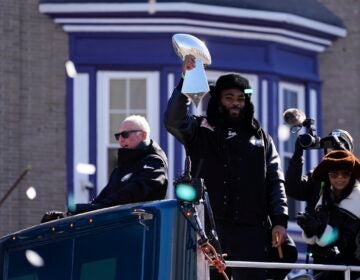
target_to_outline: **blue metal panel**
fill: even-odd
[[[196,234],[180,212],[175,200],[133,204],[104,209],[73,216],[39,225],[23,230],[0,239],[0,271],[6,280],[8,275],[8,266],[15,268],[18,263],[26,263],[27,267],[10,270],[12,277],[32,277],[38,279],[75,279],[73,280],[84,279],[84,265],[90,266],[97,262],[98,267],[93,272],[98,274],[105,270],[101,260],[114,260],[113,267],[115,276],[107,279],[161,280],[176,279],[196,279]],[[52,254],[58,260],[67,259],[67,266],[61,261],[47,262],[50,258],[44,260],[47,266],[43,268],[32,267],[25,259],[25,253],[28,249],[33,250],[46,257]],[[138,216],[133,214],[135,209],[143,209],[149,216],[140,223]],[[53,275],[60,270],[64,273],[72,275],[61,278],[61,275]],[[106,279],[97,275],[99,279]],[[64,247],[63,243],[69,245]]]
[[[317,61],[317,56],[315,53],[309,52],[302,50],[291,48],[283,46],[278,46],[275,51],[273,59],[274,63],[274,70],[275,72],[284,76],[290,77],[298,79],[311,80],[319,80],[318,76]]]
[[[213,64],[208,68],[212,69],[231,70],[237,71],[252,72],[257,72],[261,69],[264,71],[271,71],[270,67],[267,63],[266,59],[267,51],[267,45],[260,42],[248,41],[244,40],[240,40],[225,38],[205,38],[208,48],[212,56]]]
[[[97,69],[139,69],[143,70],[150,69],[154,67],[161,68],[171,65],[179,65],[179,60],[172,48],[171,41],[172,34],[145,34],[137,33],[136,35],[127,33],[75,33],[70,36],[72,43],[72,48],[71,50],[73,59],[76,64],[93,65],[97,65]],[[312,52],[289,47],[271,42],[247,40],[199,35],[200,39],[205,41],[211,53],[213,62],[209,69],[213,69],[227,71],[234,71],[256,73],[271,73],[294,78],[318,81],[317,65],[316,54]]]
[[[126,65],[127,67],[132,66],[141,66],[141,69],[146,69],[146,66],[150,66],[159,65],[163,66],[170,63],[173,64],[178,63],[178,58],[172,48],[171,41],[172,34],[162,34],[161,38],[158,34],[139,34],[133,35],[126,33],[125,35],[114,33],[98,33],[92,34],[76,34],[76,36],[72,36],[74,43],[73,55],[76,63],[96,65],[117,66]]]

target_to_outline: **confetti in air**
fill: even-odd
[[[278,136],[281,141],[286,141],[288,140],[290,136],[290,132],[289,127],[283,124],[279,126],[278,131]]]
[[[42,257],[36,252],[32,250],[26,250],[25,253],[26,258],[29,263],[33,266],[36,267],[40,267],[44,266],[44,261]]]
[[[156,0],[149,0],[149,6],[148,10],[149,14],[154,14],[156,11]]]
[[[95,165],[91,164],[80,163],[76,165],[76,171],[81,174],[93,175],[96,171],[96,169]]]
[[[28,199],[32,200],[36,198],[37,195],[36,190],[33,186],[31,186],[27,189],[26,193],[26,197],[27,195]]]
[[[77,73],[74,63],[72,61],[68,60],[65,64],[65,67],[67,75],[71,78],[75,78],[77,74]]]

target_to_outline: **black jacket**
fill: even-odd
[[[210,125],[206,117],[196,117],[189,114],[189,105],[187,97],[180,93],[179,87],[174,90],[165,115],[165,125],[168,131],[184,144],[192,161],[192,172],[194,176],[200,167],[200,177],[204,178],[213,210],[215,219],[243,225],[260,225],[270,215],[273,225],[287,225],[287,205],[285,193],[283,173],[280,166],[279,157],[271,137],[265,134],[256,120],[251,119],[255,130],[244,130],[234,129],[218,126],[214,127]]]
[[[315,182],[312,178],[312,173],[310,172],[306,175],[302,176],[303,164],[304,160],[302,155],[294,154],[290,160],[288,167],[286,171],[285,180],[285,189],[288,196],[301,201],[306,201],[306,211],[311,212],[315,209],[316,204],[320,197],[322,190],[322,182]],[[323,184],[328,184],[328,182],[324,182]]]
[[[325,200],[323,197],[327,192],[327,190],[320,198],[317,207],[322,206],[324,202],[327,205],[332,205],[326,207],[327,215],[327,223],[324,232],[319,236],[307,236],[303,232],[303,237],[307,243],[312,245],[311,250],[315,256],[323,262],[335,264],[360,265],[360,208],[359,204],[360,196],[360,184],[355,184],[350,194],[340,201],[334,203],[331,198],[331,196],[325,196]],[[337,254],[331,253],[335,251],[335,245]]]
[[[113,170],[108,183],[98,196],[93,200],[92,204],[98,207],[105,207],[130,203],[157,200],[165,198],[168,183],[167,178],[167,173],[168,165],[166,156],[158,144],[151,140],[150,145],[140,149],[119,149],[118,154],[118,166]]]

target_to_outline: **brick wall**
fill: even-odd
[[[31,169],[25,178],[4,203],[0,209],[0,217],[1,221],[0,236],[38,223],[42,215],[47,210],[52,209],[65,210],[66,181],[65,142],[65,74],[63,66],[67,58],[67,36],[52,20],[38,12],[38,0],[32,0],[0,0],[0,76],[0,198],[4,195],[7,190],[26,167],[31,164]],[[25,191],[30,186],[34,186],[37,191],[37,198],[31,201],[26,196]]]
[[[321,2],[342,19],[347,28],[348,33],[346,37],[338,40],[326,51],[320,55],[320,74],[323,81],[323,93],[322,97],[323,107],[323,116],[322,121],[324,134],[335,128],[342,128],[348,130],[355,140],[355,153],[360,157],[360,120],[359,116],[360,108],[360,1],[356,0],[346,0],[342,1],[332,0],[321,0]]]

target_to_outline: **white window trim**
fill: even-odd
[[[78,73],[73,81],[73,153],[73,194],[68,194],[68,198],[75,201],[69,201],[69,204],[76,203],[87,203],[89,200],[89,193],[85,186],[90,185],[89,180],[89,175],[78,173],[76,169],[77,164],[82,163],[89,164],[89,75],[84,73]]]
[[[167,154],[169,167],[168,168],[168,186],[166,198],[170,199],[174,199],[174,188],[173,184],[174,178],[175,160],[175,137],[173,136],[169,133],[167,133],[167,137],[168,149]],[[168,99],[170,99],[173,90],[175,85],[175,74],[171,73],[167,75],[168,91]]]
[[[279,92],[278,90],[279,95],[278,97],[279,103],[279,110],[278,114],[279,118],[279,125],[284,124],[283,117],[283,113],[281,110],[283,109],[284,101],[284,90],[288,89],[288,90],[292,91],[297,92],[298,109],[300,109],[305,112],[305,89],[304,85],[285,82],[279,82]],[[293,155],[289,153],[284,151],[284,143],[283,141],[279,141],[279,154],[281,158],[281,161],[284,162],[284,159],[285,155],[290,157]]]
[[[110,79],[121,78],[146,78],[147,100],[146,106],[147,112],[146,117],[151,128],[151,138],[157,142],[159,142],[160,134],[159,136],[160,126],[159,122],[160,118],[160,110],[159,105],[160,101],[159,86],[159,73],[155,72],[109,71],[99,71],[97,74],[97,188],[98,192],[105,186],[108,180],[108,172],[107,168],[108,156],[107,150],[110,142],[109,135],[109,83]]]
[[[265,131],[269,131],[268,128],[269,128],[268,119],[268,81],[264,79],[264,80],[261,81],[262,85],[262,93],[261,91],[262,97],[261,107],[262,111],[262,116],[261,120],[262,126]]]
[[[309,94],[309,105],[310,103],[309,110],[309,118],[316,120],[317,118],[317,91],[314,89],[310,89]],[[314,168],[318,163],[319,150],[315,149],[311,149],[310,152],[309,158],[310,170]],[[317,127],[317,123],[315,120],[314,126],[316,130],[316,135],[318,131]]]

